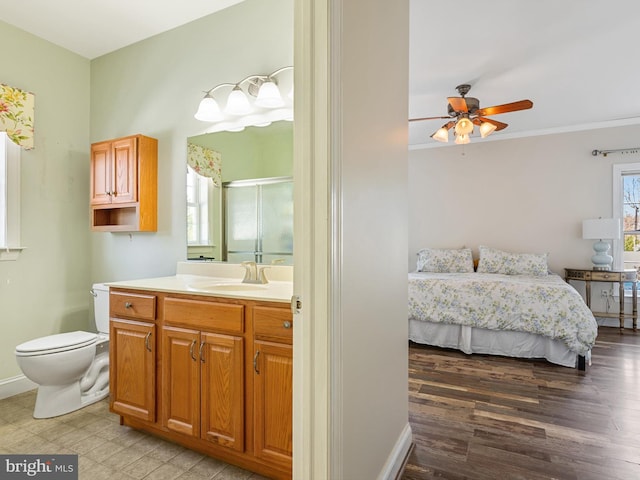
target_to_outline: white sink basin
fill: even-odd
[[[264,285],[260,284],[234,283],[215,283],[204,282],[200,283],[196,283],[189,285],[189,288],[195,290],[211,292],[238,292],[262,290],[266,290],[268,287]]]

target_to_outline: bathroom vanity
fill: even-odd
[[[273,281],[266,285],[242,284],[238,278],[179,274],[173,277],[110,283],[110,410],[120,416],[122,424],[150,432],[203,453],[271,478],[291,478],[292,441],[292,347],[293,317],[290,309],[291,281]]]

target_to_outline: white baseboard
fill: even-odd
[[[0,380],[0,399],[6,398],[38,388],[36,387],[39,386],[27,378],[23,375],[20,375]]]
[[[407,423],[400,435],[382,470],[378,476],[378,480],[393,480],[399,477],[400,472],[405,462],[406,458],[409,453],[412,443],[412,431],[409,423]]]

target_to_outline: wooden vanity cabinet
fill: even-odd
[[[110,294],[110,408],[112,412],[151,422],[156,420],[156,324],[155,296],[137,293],[125,293],[113,291]]]
[[[292,318],[288,303],[282,303],[189,294],[141,291],[112,287],[110,296],[111,324],[111,404],[111,411],[121,415],[121,423],[150,432],[192,449],[273,479],[292,479]]]
[[[293,400],[292,382],[293,368],[293,319],[290,310],[279,308],[256,306],[253,310],[254,342],[254,454],[261,459],[284,468],[291,468],[292,456],[292,422]]]
[[[91,196],[90,200],[92,219],[92,229],[99,231],[156,231],[157,227],[157,140],[143,135],[135,135],[92,144],[91,151],[90,186]]]
[[[164,323],[162,330],[163,358],[162,362],[163,394],[163,425],[170,430],[199,438],[238,451],[244,451],[244,305],[173,298],[166,298],[164,302]]]

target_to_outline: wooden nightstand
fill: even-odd
[[[637,279],[638,273],[635,269],[631,269],[619,271],[613,271],[578,269],[565,268],[565,280],[570,283],[570,280],[581,281],[585,282],[585,300],[588,307],[591,308],[591,282],[600,282],[619,283],[619,293],[620,299],[619,314],[599,312],[593,312],[594,316],[612,318],[619,318],[620,324],[620,333],[624,333],[624,318],[631,316],[632,319],[633,331],[637,331]],[[624,299],[624,282],[632,282],[632,315],[625,314]]]

